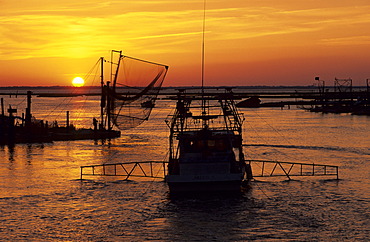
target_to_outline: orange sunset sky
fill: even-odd
[[[136,57],[169,65],[170,67],[164,86],[193,85],[200,85],[203,1],[191,0],[182,1],[170,0],[114,0],[110,1],[92,0],[0,0],[0,86],[37,86],[70,85],[73,78],[77,76],[84,77],[101,55],[109,58],[110,49],[123,50],[125,55]],[[207,0],[205,43],[205,85],[211,86],[228,85],[309,85],[315,83],[314,77],[319,76],[330,86],[335,78],[353,78],[353,85],[365,85],[365,80],[370,77],[370,0],[307,0],[303,1],[291,0]]]

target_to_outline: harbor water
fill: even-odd
[[[296,177],[290,181],[286,178],[257,178],[250,183],[250,188],[237,195],[214,194],[203,196],[175,198],[171,197],[166,183],[160,179],[147,179],[135,178],[125,181],[118,177],[87,176],[80,180],[80,166],[135,161],[163,161],[167,159],[169,129],[164,121],[176,104],[170,100],[158,100],[149,120],[138,127],[123,131],[120,138],[103,141],[86,140],[78,141],[61,141],[50,143],[19,144],[0,147],[0,241],[232,241],[369,241],[370,231],[370,117],[345,114],[326,114],[312,113],[295,107],[285,108],[240,108],[245,118],[243,127],[245,155],[246,159],[272,160],[333,165],[339,166],[339,181],[332,177]],[[32,101],[32,113],[36,118],[64,124],[65,110],[70,111],[71,121],[76,127],[92,127],[92,118],[99,116],[99,96],[60,97],[33,97]],[[25,96],[4,96],[5,104],[18,109],[19,116],[25,105]],[[162,169],[154,167],[159,176]]]

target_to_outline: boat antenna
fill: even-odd
[[[203,13],[203,20],[202,39],[202,47],[201,66],[201,83],[202,101],[202,115],[205,115],[206,113],[205,103],[204,94],[204,70],[205,52],[205,27],[206,9],[206,0],[204,0]]]
[[[205,26],[206,8],[206,0],[204,0],[203,22],[202,37],[202,58],[201,62],[202,68],[201,75],[202,87],[202,91],[203,93],[204,85],[204,69],[205,51]]]

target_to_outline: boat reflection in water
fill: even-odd
[[[167,123],[170,129],[170,136],[168,173],[165,178],[171,193],[202,192],[208,191],[217,192],[230,192],[241,191],[242,180],[244,180],[246,168],[250,171],[250,166],[245,163],[242,145],[242,129],[243,117],[237,110],[235,106],[231,89],[216,96],[207,96],[203,91],[201,96],[192,96],[186,95],[185,91],[181,90],[176,98],[177,102],[175,111],[173,115],[169,116]]]

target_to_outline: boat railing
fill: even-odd
[[[251,165],[253,176],[248,178],[265,177],[287,177],[290,181],[292,177],[303,176],[333,176],[337,179],[339,179],[339,167],[334,165],[314,164],[294,162],[285,162],[266,160],[247,160],[245,161]],[[167,161],[143,161],[139,162],[134,162],[112,163],[83,166],[80,167],[80,180],[85,176],[116,176],[123,177],[124,180],[128,180],[131,177],[154,178],[164,179],[166,173]],[[161,172],[164,175],[160,175]]]
[[[250,164],[252,168],[253,172],[253,177],[271,177],[286,176],[290,181],[292,176],[334,176],[339,180],[339,170],[338,166],[332,165],[302,163],[296,162],[286,162],[263,160],[246,160],[246,162]]]
[[[239,131],[238,127],[234,127],[220,126],[212,126],[207,128],[209,129],[207,130],[214,131]],[[186,129],[182,130],[180,130],[174,129],[174,134],[178,134],[184,132],[184,131],[189,132],[194,131],[198,131],[201,129],[197,127],[186,127]]]
[[[166,172],[166,167],[168,162],[162,161],[142,161],[140,162],[131,162],[115,163],[111,163],[95,165],[81,166],[80,169],[80,179],[82,180],[83,176],[118,176],[123,177],[124,180],[128,180],[131,177],[159,178],[164,179]],[[161,171],[163,172],[163,176],[160,176]],[[155,164],[161,164],[162,167],[157,165]]]

